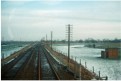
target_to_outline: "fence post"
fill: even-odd
[[[80,60],[80,67],[81,65],[81,58]]]
[[[100,79],[100,70],[99,72],[99,81]]]
[[[81,81],[81,60],[80,58],[79,70],[79,75],[80,73],[79,78]]]
[[[75,63],[74,61],[75,65],[74,63],[75,67],[75,72],[74,76],[76,79],[76,56],[75,58]]]
[[[94,65],[93,67],[93,74],[94,72]]]
[[[86,61],[85,62],[85,68],[87,68]]]

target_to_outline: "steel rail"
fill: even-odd
[[[41,47],[48,61],[48,62],[52,69],[55,74],[55,75],[58,81],[59,79],[60,81],[60,75],[59,77],[58,73],[53,66],[55,63],[51,60],[53,59],[49,57],[52,57],[48,55],[48,51],[47,53],[46,50],[42,47]]]

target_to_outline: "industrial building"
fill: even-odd
[[[106,48],[105,51],[101,51],[101,57],[104,58],[114,59],[118,59],[121,58],[121,50],[118,48]]]

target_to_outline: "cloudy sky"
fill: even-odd
[[[117,1],[73,1],[67,0],[69,1],[59,0],[55,0],[27,1],[5,1],[3,0],[1,3],[1,32],[2,40],[4,37],[4,40],[39,40],[47,35],[49,40],[50,38],[50,31],[53,31],[54,36],[53,34],[54,39],[65,39],[66,37],[66,30],[67,24],[71,24],[73,29],[73,38],[74,40],[79,39],[84,39],[89,38],[100,39],[109,38],[107,39],[121,38],[121,2]]]

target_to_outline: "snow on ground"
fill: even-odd
[[[9,56],[15,52],[20,50],[26,46],[28,45],[22,45],[21,47],[17,45],[2,45],[1,48],[1,57],[2,59],[4,53],[4,58],[8,57]]]
[[[105,49],[93,48],[84,47],[84,45],[73,45],[75,46],[71,46],[71,49],[70,56],[74,56],[75,57],[76,55],[78,63],[80,60],[81,59],[82,64],[85,65],[85,60],[87,64],[87,68],[92,71],[92,67],[94,66],[96,74],[98,74],[99,70],[100,72],[102,77],[108,76],[108,79],[111,80],[121,80],[121,59],[115,60],[109,59],[105,59],[101,58],[101,51]],[[62,52],[67,54],[68,50],[67,49],[68,47],[64,45],[65,46],[58,46],[54,45],[53,48],[57,49],[55,50],[60,50]]]

